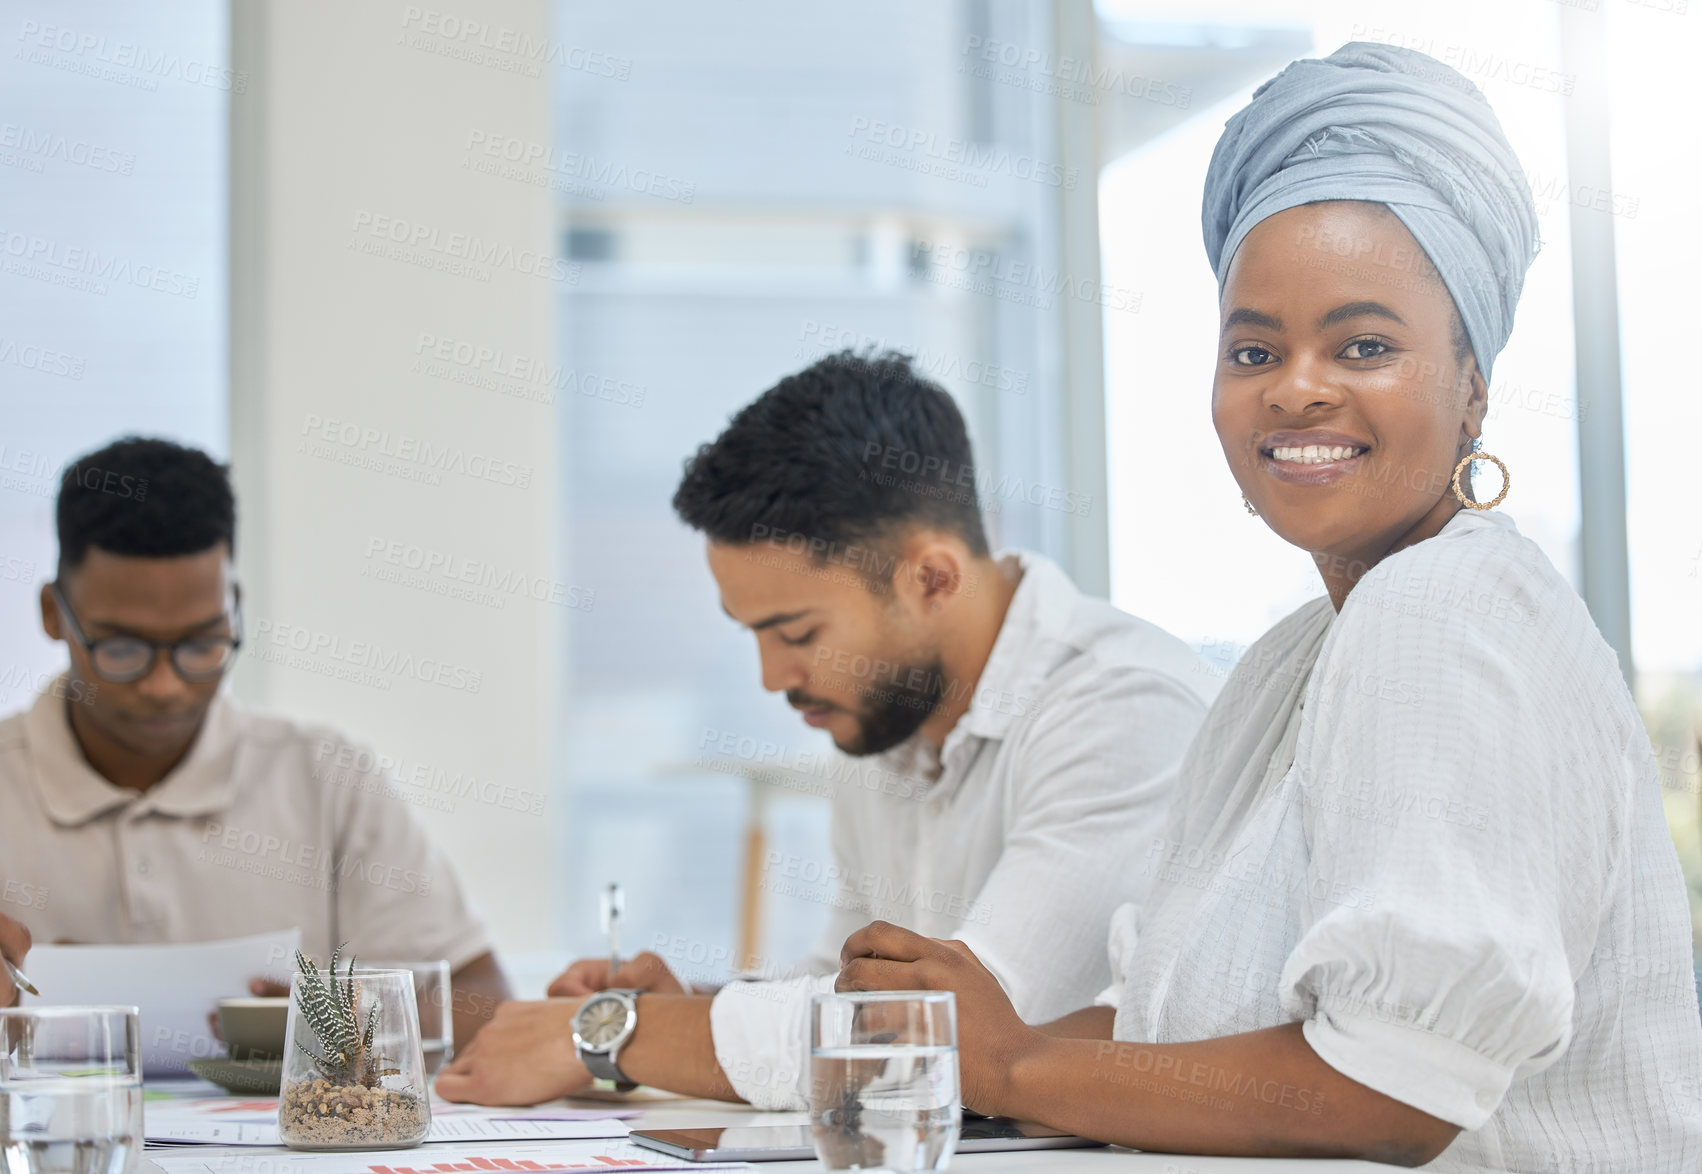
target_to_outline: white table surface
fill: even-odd
[[[1371,1174],[1396,1168],[1372,1162],[1208,1157],[1134,1152],[1114,1147],[1076,1150],[1032,1151],[954,1155],[951,1169],[966,1172],[1024,1171],[1030,1174],[1234,1174],[1298,1174],[1325,1169],[1334,1174]],[[642,1107],[644,1116],[626,1122],[635,1129],[689,1128],[805,1124],[805,1112],[760,1112],[746,1106],[707,1100],[672,1099],[639,1102],[629,1107]],[[821,1171],[821,1165],[814,1160],[755,1163],[756,1174],[785,1174],[796,1171]],[[195,1146],[196,1154],[241,1153],[254,1155],[290,1153],[282,1147],[227,1147]],[[157,1151],[145,1151],[139,1174],[165,1174],[148,1159]],[[565,1100],[557,1105],[591,1108],[608,1103],[603,1101]]]

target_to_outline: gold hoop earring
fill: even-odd
[[[1492,509],[1504,500],[1510,488],[1510,475],[1505,464],[1498,458],[1487,452],[1481,451],[1475,446],[1482,442],[1474,441],[1474,450],[1459,461],[1454,470],[1452,481],[1453,492],[1462,505],[1468,508],[1480,510]],[[1486,460],[1493,463],[1500,471],[1503,478],[1503,485],[1499,494],[1493,499],[1486,503],[1474,501],[1466,496],[1461,487],[1461,474],[1476,460]]]
[[[1251,504],[1243,491],[1242,496],[1243,503],[1247,513],[1252,516],[1259,516],[1258,511]]]

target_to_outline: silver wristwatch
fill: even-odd
[[[573,1037],[578,1057],[594,1078],[612,1082],[617,1091],[626,1092],[637,1087],[637,1083],[626,1077],[617,1064],[618,1052],[636,1030],[638,989],[609,989],[594,994],[585,1001],[573,1019]]]

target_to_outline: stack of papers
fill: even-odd
[[[300,930],[293,929],[238,939],[159,945],[35,945],[27,956],[28,973],[44,997],[24,996],[24,1005],[137,1005],[140,1012],[143,1075],[148,1079],[187,1072],[189,1060],[225,1055],[225,1047],[213,1034],[208,1020],[222,998],[249,996],[249,982],[262,977],[287,984],[294,969],[294,954],[300,942]]]

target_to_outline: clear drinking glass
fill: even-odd
[[[810,1069],[811,1130],[816,1153],[826,1169],[903,1172],[945,1169],[954,1150],[962,1123],[955,1017],[955,996],[950,992],[903,991],[821,994],[812,998]]]
[[[421,961],[375,961],[370,964],[375,969],[400,969],[410,971],[413,975],[426,1075],[435,1076],[454,1055],[453,1006],[450,965],[447,960]]]
[[[292,1148],[312,1150],[404,1148],[421,1142],[430,1130],[430,1111],[412,971],[359,968],[330,977],[325,970],[292,978],[278,1119],[280,1140]]]
[[[0,1010],[0,1174],[124,1174],[134,1168],[143,1143],[143,1102],[139,1047],[139,1016],[137,1007],[38,1006]]]

